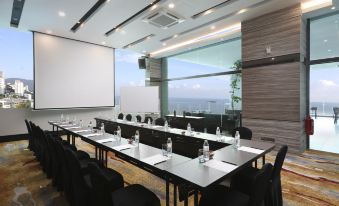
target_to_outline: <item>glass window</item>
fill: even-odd
[[[228,71],[232,70],[231,68],[235,61],[241,59],[241,39],[235,39],[218,44],[206,47],[188,52],[170,57],[167,59],[168,63],[168,79],[182,77],[198,75],[216,73]]]
[[[339,55],[339,14],[338,14],[316,20],[312,20],[310,24],[310,50],[311,60],[322,59],[327,58],[338,57]]]
[[[120,105],[120,88],[124,86],[145,86],[145,70],[143,69],[139,69],[138,62],[138,58],[143,55],[137,53],[124,50],[116,49],[115,52],[115,103],[116,105]]]
[[[30,32],[23,32],[10,29],[0,28],[0,98],[0,108],[33,108],[33,48],[32,33]]]

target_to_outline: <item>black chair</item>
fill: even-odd
[[[193,115],[189,112],[185,112],[185,116],[191,116]]]
[[[203,192],[198,206],[260,206],[263,204],[265,196],[268,190],[267,190],[272,171],[272,166],[270,163],[266,163],[262,169],[258,171],[254,177],[253,181],[247,182],[247,186],[249,193],[247,194],[241,192],[235,187],[234,187],[232,182],[230,189],[222,185],[218,185],[211,188]]]
[[[274,206],[282,206],[283,204],[282,194],[281,181],[281,177],[280,175],[284,160],[286,156],[288,149],[289,148],[285,145],[280,148],[280,149],[277,154],[274,165],[271,177],[270,178],[270,182],[267,195],[266,194],[265,201],[265,205]],[[247,167],[232,178],[233,185],[237,185],[235,186],[241,191],[245,193],[249,193],[248,192],[247,182],[252,180],[255,176],[259,170],[257,168],[251,167]]]
[[[144,123],[148,123],[148,120],[150,120],[152,124],[153,120],[153,118],[148,116],[149,117],[145,117],[144,122]]]
[[[239,131],[240,137],[240,139],[244,139],[251,140],[252,138],[252,132],[249,128],[243,127],[238,127],[234,129],[233,129],[232,133],[232,137],[235,137],[236,131]]]
[[[126,120],[129,121],[133,120],[132,119],[132,115],[131,114],[127,114],[126,116]]]
[[[123,120],[124,117],[123,113],[119,113],[118,118],[118,119]]]
[[[141,122],[142,119],[140,115],[138,115],[136,116],[137,122]]]
[[[146,188],[141,185],[136,184],[125,187],[121,184],[119,189],[118,187],[112,188],[110,182],[104,174],[102,170],[94,163],[89,164],[90,172],[90,179],[93,190],[92,195],[93,193],[93,205],[108,206],[160,206],[160,201],[158,197],[152,192]]]
[[[335,107],[333,108],[334,116],[334,124],[336,124],[339,116],[339,107]]]
[[[166,121],[162,118],[157,118],[155,121],[155,125],[164,126],[165,122]]]
[[[32,151],[32,134],[31,127],[27,119],[25,119],[25,122],[28,134],[28,149]]]

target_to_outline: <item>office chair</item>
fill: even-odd
[[[127,114],[126,116],[126,120],[129,121],[133,120],[132,119],[132,115],[131,114]]]
[[[124,117],[123,113],[119,113],[118,118],[118,119],[123,120]]]
[[[153,120],[153,118],[148,116],[149,117],[145,117],[144,122],[144,123],[148,123],[148,120],[150,120],[152,124]]]
[[[166,121],[162,118],[157,118],[155,121],[155,125],[164,126],[165,122]]]
[[[240,139],[244,139],[251,140],[252,138],[252,132],[249,128],[243,127],[238,127],[234,129],[233,129],[232,133],[232,137],[235,137],[236,131],[239,131],[240,137]]]
[[[199,206],[257,206],[261,206],[264,201],[265,196],[268,190],[267,190],[272,172],[272,166],[270,163],[266,163],[255,175],[252,181],[247,182],[248,194],[239,191],[235,185],[231,181],[231,186],[229,190],[226,186],[221,185],[217,185],[213,187],[202,193],[202,195],[200,199]]]
[[[142,119],[140,115],[138,115],[136,116],[137,122],[141,122]]]

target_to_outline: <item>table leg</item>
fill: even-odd
[[[169,177],[166,176],[166,206],[169,206],[169,199],[170,201],[169,196]]]
[[[107,155],[108,151],[105,151],[105,166],[107,167],[108,160],[107,156],[108,158],[108,153]]]
[[[265,163],[265,154],[262,158],[262,165],[266,164]]]
[[[188,206],[188,194],[185,198],[184,202],[184,206]]]
[[[174,201],[173,199],[174,202],[174,206],[177,206],[177,186],[174,182]]]
[[[70,145],[70,134],[68,132],[67,137],[67,141]]]
[[[257,168],[257,160],[255,160],[255,168]]]
[[[75,145],[75,137],[76,136],[72,135],[72,145],[76,146]]]
[[[99,148],[95,147],[95,158],[98,159],[98,149]]]
[[[195,190],[194,193],[194,206],[198,206],[198,190]]]

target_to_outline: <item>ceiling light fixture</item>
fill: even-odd
[[[238,11],[237,14],[241,14],[247,12],[249,10],[245,9],[242,9]]]
[[[322,8],[330,6],[332,6],[332,0],[309,0],[309,1],[302,3],[301,6],[302,12],[305,13]]]
[[[176,34],[172,37],[175,38],[179,37],[178,36],[178,34]]]
[[[162,42],[162,46],[166,46],[168,44],[164,42],[163,44]]]
[[[52,31],[50,30],[46,30],[47,35],[48,34],[52,34]]]
[[[333,10],[335,10],[337,8],[334,6],[330,8]]]
[[[103,40],[102,45],[106,45],[106,42],[104,41]]]
[[[58,14],[60,17],[65,17],[66,15],[66,13],[62,11],[59,11]]]
[[[153,10],[157,8],[157,5],[153,5],[151,8],[151,10]]]
[[[173,9],[175,6],[175,4],[173,3],[171,3],[167,6],[171,9]]]
[[[209,14],[213,12],[213,10],[212,9],[205,11],[203,14],[204,16]]]
[[[213,24],[210,28],[212,30],[214,30],[216,28]]]
[[[323,41],[326,43],[329,41],[326,39]]]
[[[241,25],[242,24],[239,23],[235,24],[217,31],[210,33],[207,34],[190,40],[173,45],[159,50],[155,51],[151,53],[151,56],[154,56],[161,53],[173,50],[179,48],[196,43],[200,42],[217,37],[229,35],[229,34],[240,31],[241,27]]]
[[[328,52],[332,52],[332,50],[330,49],[328,49]]]

